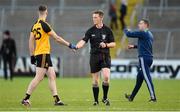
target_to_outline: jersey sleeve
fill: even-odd
[[[140,38],[144,36],[144,32],[142,31],[129,31],[128,29],[124,29],[124,33],[125,33],[127,37],[134,38]]]
[[[41,21],[42,29],[43,27],[44,32],[48,33],[52,30],[49,24],[45,22]]]
[[[109,28],[109,37],[108,42],[110,43],[111,42],[115,42],[113,33]]]
[[[33,28],[34,24],[31,28],[31,32],[33,32]]]
[[[85,34],[84,38],[81,40],[83,40],[87,43],[90,38],[90,34],[88,30]]]
[[[32,25],[31,30],[32,33],[33,31],[34,24],[38,23],[37,22],[37,21]]]

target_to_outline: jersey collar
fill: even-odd
[[[39,18],[38,21],[43,20],[41,21],[45,21],[45,19]]]
[[[102,29],[104,26],[104,24],[102,24],[101,28],[99,28],[95,25],[96,28],[98,29]]]
[[[143,30],[146,32],[148,32],[150,30],[147,28]]]

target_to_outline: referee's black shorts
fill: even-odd
[[[49,69],[47,68],[52,67],[52,63],[51,59],[50,54],[39,54],[41,55],[37,55],[35,56],[36,60],[36,67],[44,68]]]
[[[111,66],[111,58],[109,54],[107,53],[100,53],[98,54],[91,54],[90,57],[90,65],[91,73],[95,73],[98,72],[103,68],[110,68]]]

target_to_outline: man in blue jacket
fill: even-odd
[[[125,96],[129,101],[133,101],[133,100],[140,88],[143,82],[144,79],[146,83],[150,94],[151,99],[148,101],[155,102],[156,102],[156,98],[153,84],[152,79],[150,73],[150,68],[152,64],[153,60],[152,43],[153,45],[153,36],[151,32],[150,32],[148,28],[149,28],[149,21],[145,19],[141,19],[138,25],[139,29],[138,31],[131,31],[127,29],[124,29],[124,33],[125,33],[127,37],[132,38],[137,38],[138,40],[138,44],[136,45],[129,45],[128,48],[131,49],[136,48],[138,49],[139,65],[139,70],[137,75],[136,84],[133,91],[132,91],[131,95],[125,94]]]

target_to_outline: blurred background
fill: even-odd
[[[138,59],[137,58],[137,50],[127,50],[128,43],[136,44],[137,40],[135,39],[127,39],[124,35],[122,30],[125,25],[133,29],[137,29],[138,20],[142,18],[146,18],[150,20],[151,27],[150,29],[154,35],[154,56],[155,60],[151,71],[154,78],[168,79],[169,78],[180,78],[180,48],[179,50],[180,40],[179,36],[180,34],[180,0],[0,0],[0,47],[3,42],[3,33],[5,30],[9,30],[13,39],[15,40],[17,53],[16,60],[14,63],[14,68],[15,76],[34,76],[35,67],[30,64],[28,44],[29,33],[33,24],[37,19],[37,9],[40,4],[46,4],[48,7],[48,22],[56,32],[67,40],[75,44],[83,37],[86,30],[92,26],[91,12],[95,10],[100,9],[105,12],[104,23],[112,28],[117,45],[117,47],[111,50],[112,63],[111,74],[111,78],[135,78],[136,76]],[[61,77],[88,77],[90,72],[89,69],[89,45],[87,44],[85,48],[80,50],[76,53],[71,52],[68,48],[61,46],[51,39],[51,48],[53,60],[53,64],[57,73]],[[0,76],[3,77],[3,62],[1,58],[0,71]]]

